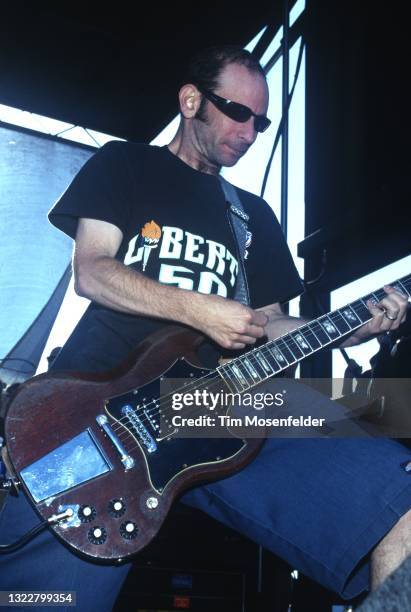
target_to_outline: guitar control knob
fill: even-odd
[[[96,516],[96,511],[94,507],[88,505],[84,505],[79,508],[78,513],[78,517],[80,518],[81,522],[85,523],[90,522],[94,520]]]
[[[130,521],[129,521],[122,523],[120,527],[120,533],[123,538],[129,540],[133,539],[137,536],[138,532],[139,531],[137,526],[134,522]]]
[[[98,526],[96,526],[89,530],[88,535],[88,540],[92,543],[96,545],[99,545],[104,543],[107,538],[107,533],[104,527]]]
[[[121,499],[114,499],[109,502],[108,507],[109,514],[116,518],[120,517],[125,513],[126,509],[125,502]]]
[[[152,496],[146,500],[146,505],[149,509],[153,510],[157,508],[159,503],[157,498]]]

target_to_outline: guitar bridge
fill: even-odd
[[[96,420],[98,424],[103,430],[109,438],[113,444],[115,448],[120,455],[121,460],[126,470],[131,469],[134,465],[134,459],[129,455],[127,453],[123,445],[116,434],[114,432],[108,422],[107,416],[103,414],[96,416]]]

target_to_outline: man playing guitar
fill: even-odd
[[[301,325],[301,320],[285,315],[280,305],[301,293],[301,284],[279,226],[267,203],[244,190],[237,190],[250,221],[250,238],[244,263],[251,300],[249,307],[233,299],[239,263],[235,237],[228,221],[226,203],[218,177],[221,166],[233,166],[244,155],[259,134],[268,127],[268,88],[263,69],[249,53],[234,46],[209,49],[193,59],[179,95],[181,124],[168,148],[116,142],[106,144],[89,160],[49,214],[52,223],[75,239],[73,267],[76,291],[93,302],[54,363],[52,369],[101,372],[119,364],[142,339],[173,321],[202,332],[208,339],[203,357],[211,368],[216,362],[219,349],[248,349],[264,336],[272,340]],[[366,439],[270,438],[254,461],[236,475],[193,489],[182,498],[272,550],[302,572],[349,599],[369,588],[375,589],[411,552],[411,480],[400,464],[408,458],[408,450],[389,439]],[[0,590],[77,590],[77,610],[110,611],[130,566],[102,566],[86,561],[69,551],[48,531],[20,551],[0,557]],[[389,285],[379,303],[367,303],[372,319],[349,336],[342,346],[352,346],[384,332],[396,329],[405,319],[407,298]],[[10,498],[0,519],[1,542],[18,537],[37,521],[33,511],[21,494],[18,499]]]

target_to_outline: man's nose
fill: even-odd
[[[254,122],[254,118],[252,115],[247,121],[241,124],[240,135],[243,141],[250,145],[254,142],[257,136],[257,133],[255,129]]]

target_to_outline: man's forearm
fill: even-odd
[[[267,335],[268,339],[271,340],[281,336],[303,325],[308,321],[302,318],[293,317],[285,315],[281,317],[278,317],[274,320],[269,322],[266,327]]]
[[[233,300],[216,295],[208,295],[163,284],[129,268],[110,256],[100,255],[86,258],[85,262],[74,257],[75,279],[75,287],[77,293],[109,308],[130,314],[158,318],[185,324],[198,330],[210,337],[224,348],[233,349],[242,349],[264,335],[265,316]]]
[[[194,293],[159,283],[134,270],[130,269],[122,263],[108,256],[95,257],[92,266],[75,264],[75,289],[78,294],[109,308],[130,314],[139,315],[171,320],[192,325],[192,315],[197,297]]]
[[[269,340],[272,340],[281,336],[303,325],[309,320],[298,317],[293,317],[285,314],[278,308],[274,307],[272,308],[267,308],[259,309],[268,316],[268,322],[265,328],[266,334]]]

